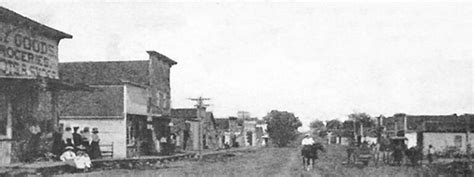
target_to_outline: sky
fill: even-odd
[[[256,117],[262,117],[272,110],[290,111],[296,114],[306,127],[313,120],[346,119],[347,115],[354,112],[365,112],[373,116],[383,115],[390,116],[396,113],[419,114],[453,114],[474,113],[474,94],[472,44],[472,4],[468,2],[373,2],[272,2],[268,1],[252,2],[222,1],[199,3],[194,2],[108,1],[0,1],[3,6],[46,25],[73,35],[73,39],[61,40],[59,47],[59,62],[82,61],[104,61],[143,60],[148,59],[146,50],[155,50],[178,62],[171,70],[172,107],[177,108],[191,108],[194,103],[186,98],[201,96],[211,98],[208,104],[216,117],[236,116],[237,111],[247,111]]]

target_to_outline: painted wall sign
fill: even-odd
[[[16,27],[12,25],[0,22],[0,76],[37,76],[58,79],[58,53],[57,48],[58,46],[57,41],[33,33],[23,28]]]

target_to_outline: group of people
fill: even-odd
[[[378,164],[379,160],[386,164],[392,162],[396,165],[401,165],[405,156],[410,160],[413,165],[417,165],[420,160],[422,160],[423,152],[418,146],[409,148],[406,147],[406,144],[402,144],[392,145],[381,143],[374,143],[370,144],[365,141],[361,143],[356,143],[354,142],[350,143],[346,150],[347,154],[347,159],[348,163],[352,163],[356,161],[355,155],[357,154],[356,149],[371,149],[375,164]],[[432,145],[429,146],[426,152],[427,154],[427,159],[430,164],[433,162],[433,158],[435,151]]]
[[[101,158],[101,151],[99,145],[100,141],[98,128],[92,128],[92,133],[88,126],[79,131],[79,127],[73,127],[72,130],[70,126],[66,126],[63,131],[60,127],[60,129],[54,136],[53,146],[52,151],[59,159],[59,160],[67,162],[78,169],[85,169],[90,168],[91,164],[91,159],[97,159]]]
[[[90,158],[86,151],[86,149],[83,145],[79,145],[79,146],[75,148],[71,146],[66,146],[64,152],[61,154],[60,159],[61,161],[65,162],[72,167],[73,167],[77,170],[86,170],[90,168],[92,163]]]
[[[173,133],[170,134],[170,135],[166,137],[164,136],[159,139],[159,149],[161,150],[161,154],[164,155],[170,155],[174,153],[176,144],[176,135]]]

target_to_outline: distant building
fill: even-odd
[[[214,116],[212,112],[206,112],[205,109],[199,112],[197,108],[181,108],[177,109],[172,109],[171,114],[174,124],[174,133],[179,137],[177,142],[178,148],[184,150],[188,150],[195,151],[199,150],[202,144],[203,149],[215,149],[219,148],[219,137],[217,133],[216,122]],[[202,138],[199,137],[200,125],[202,126]],[[198,115],[200,112],[203,114],[199,117]],[[202,141],[200,145],[200,140]],[[202,120],[199,118],[203,118]]]
[[[256,139],[257,139],[256,145],[259,146],[264,146],[268,145],[269,139],[269,135],[267,131],[267,123],[263,120],[257,120],[256,131],[256,135],[257,135]]]
[[[58,62],[58,45],[61,39],[73,37],[70,35],[39,23],[5,8],[0,7],[0,165],[8,164],[18,162],[31,161],[40,156],[45,152],[51,151],[51,147],[52,139],[47,136],[52,134],[58,127],[58,93],[62,90],[73,90],[78,88],[71,84],[66,83],[59,81]]]
[[[334,129],[330,131],[329,131],[327,136],[328,138],[328,144],[334,144],[349,145],[350,142],[353,137],[353,135],[352,131],[350,131],[343,129]]]
[[[244,145],[247,146],[256,146],[257,142],[257,136],[256,132],[257,128],[256,126],[257,124],[257,119],[255,118],[253,119],[244,119],[243,125],[244,127],[243,131],[244,135]]]
[[[171,105],[170,68],[177,63],[165,56],[154,51],[148,51],[149,60],[94,62],[72,62],[59,64],[60,76],[62,80],[74,83],[88,85],[95,89],[91,91],[66,92],[60,96],[61,106],[60,113],[61,123],[67,126],[79,126],[81,130],[85,127],[91,128],[96,127],[100,130],[101,144],[113,144],[113,157],[118,158],[152,154],[159,151],[158,141],[160,137],[168,137],[170,132],[170,115]]]
[[[251,112],[243,111],[238,111],[237,114],[237,118],[242,119],[246,119],[251,118],[250,113]]]
[[[459,116],[455,114],[451,115],[417,115],[395,114],[393,117],[384,118],[382,123],[386,133],[390,137],[399,136],[403,136],[407,138],[406,143],[408,147],[421,146],[426,150],[430,144],[438,151],[444,151],[448,149],[457,149],[465,153],[467,141],[466,134],[467,130],[474,131],[474,114],[465,114]],[[474,136],[470,136],[471,145],[474,141]]]
[[[218,134],[219,140],[219,147],[224,149],[226,145],[230,147],[234,147],[241,146],[244,142],[244,137],[242,137],[243,125],[243,119],[239,119],[236,117],[231,117],[227,118],[220,118],[216,119],[216,126]]]
[[[219,147],[223,148],[226,144],[231,147],[244,146],[265,146],[268,142],[267,124],[262,120],[255,118],[248,118],[242,119],[235,117],[231,117],[225,118],[216,119],[218,132],[219,136]]]

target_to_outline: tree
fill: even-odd
[[[286,111],[281,111],[273,110],[265,116],[264,119],[267,123],[267,130],[271,139],[273,143],[279,147],[283,147],[287,145],[290,141],[295,139],[298,134],[297,130],[302,124],[298,117],[295,117],[294,114]]]
[[[342,129],[347,130],[352,130],[350,131],[354,130],[354,125],[353,120],[347,120],[343,121],[342,125]]]
[[[320,129],[324,127],[325,126],[323,121],[317,120],[315,120],[310,123],[310,128],[313,129]]]
[[[375,120],[371,118],[371,116],[366,113],[353,113],[349,115],[348,116],[350,120],[356,120],[358,124],[359,123],[362,122],[364,127],[374,127],[375,125]]]
[[[360,129],[361,123],[364,130],[364,134],[368,133],[366,132],[371,132],[375,130],[375,124],[376,126],[375,119],[371,118],[371,116],[366,113],[358,113],[356,112],[349,115],[348,116],[351,123],[354,123],[353,121],[356,121],[355,124],[356,128],[355,132],[356,134],[360,134]],[[353,126],[350,127],[354,128]]]
[[[341,121],[337,120],[338,119],[334,119],[329,121],[328,121],[326,125],[326,128],[330,130],[340,129],[342,126],[342,125]]]

